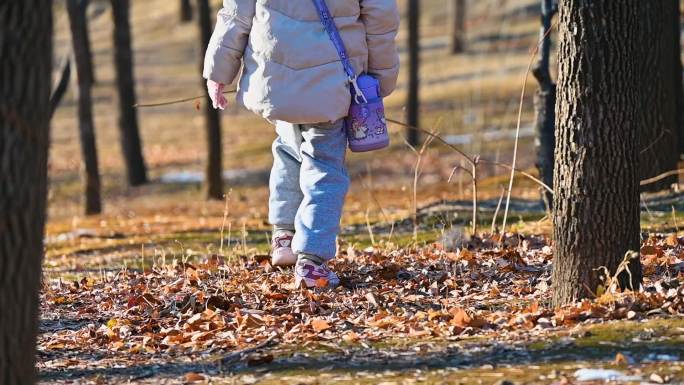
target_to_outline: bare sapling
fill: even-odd
[[[422,172],[421,165],[424,156],[436,136],[435,132],[431,132],[431,134],[423,143],[419,150],[410,144],[408,140],[405,140],[406,144],[416,155],[416,161],[414,165],[414,172],[412,194],[412,215],[414,228],[413,231],[414,242],[417,242],[418,236],[418,229],[419,225],[418,220],[417,194],[419,178]]]
[[[448,179],[448,183],[451,182],[457,170],[461,170],[467,173],[471,177],[472,187],[472,199],[473,203],[472,218],[472,231],[471,235],[474,236],[477,234],[477,228],[478,218],[477,214],[478,200],[478,191],[477,168],[479,159],[477,156],[471,164],[472,168],[469,170],[463,166],[463,163],[453,168],[451,173]]]
[[[224,234],[226,222],[229,214],[229,208],[230,196],[232,192],[232,190],[230,190],[228,194],[224,195],[225,204],[224,209],[222,223],[220,233],[220,240],[219,255],[223,256],[224,240]]]

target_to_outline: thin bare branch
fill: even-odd
[[[433,134],[431,131],[423,129],[418,127],[412,126],[403,122],[389,118],[386,118],[387,122],[399,125],[410,129],[419,131],[437,140],[443,144],[447,146],[462,156],[472,165],[474,162],[472,158],[463,151],[448,142],[444,139],[438,135]]]
[[[548,191],[553,195],[554,193],[553,189],[549,186],[539,179],[528,173],[523,170],[515,168],[515,172],[516,172],[526,177]],[[493,161],[485,159],[480,159],[480,163],[486,163],[494,165],[511,170],[512,168],[510,165],[496,161]]]
[[[684,169],[675,169],[677,170],[672,170],[651,178],[646,179],[641,181],[639,185],[643,186],[658,182],[659,181],[673,175],[684,174]]]
[[[207,98],[209,96],[204,94],[198,96],[172,100],[161,102],[150,103],[144,104],[139,103],[132,106],[135,108],[149,108],[165,106],[183,103]],[[238,90],[228,90],[224,91],[224,95],[229,94],[236,93]]]

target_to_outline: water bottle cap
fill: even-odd
[[[366,74],[358,76],[357,82],[358,86],[363,92],[366,98],[373,99],[379,97],[378,86],[379,85],[377,80],[371,76]]]

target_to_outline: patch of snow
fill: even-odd
[[[499,140],[515,139],[516,130],[498,130],[496,131],[488,131],[480,133],[472,134],[449,135],[445,137],[446,142],[452,145],[464,145],[472,143],[477,139],[482,142],[501,141]],[[535,130],[533,126],[529,126],[525,127],[521,127],[519,138],[527,138],[535,136]]]
[[[584,368],[576,371],[574,375],[577,380],[581,382],[586,381],[640,381],[642,377],[638,376],[630,376],[616,370],[602,369],[603,368],[596,369],[592,369]]]
[[[224,181],[235,183],[249,184],[250,183],[256,184],[261,183],[265,183],[268,179],[269,170],[232,169],[224,171],[222,176]],[[166,184],[202,184],[205,178],[204,173],[197,171],[174,171],[163,174],[160,178],[160,182]]]
[[[660,362],[674,362],[679,361],[679,356],[677,355],[669,354],[655,353],[651,353],[646,356],[645,361]]]
[[[202,183],[204,179],[204,175],[200,172],[186,171],[178,171],[176,172],[170,172],[165,174],[161,176],[160,180],[162,183],[173,184],[195,184]]]

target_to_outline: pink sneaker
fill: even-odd
[[[288,231],[278,231],[274,236],[272,240],[272,266],[293,266],[297,262],[297,258],[291,247],[294,234]]]
[[[295,287],[299,288],[303,285],[309,288],[320,287],[324,287],[333,288],[337,287],[340,283],[339,277],[324,263],[319,265],[311,261],[301,259],[297,261],[295,269]]]

